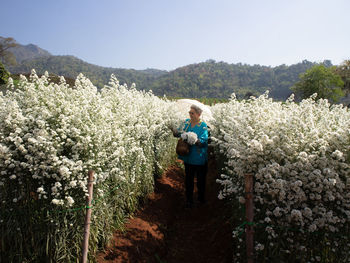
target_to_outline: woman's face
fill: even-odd
[[[191,120],[196,121],[198,121],[200,117],[200,114],[199,114],[192,108],[191,107],[189,113]]]

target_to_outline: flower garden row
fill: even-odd
[[[104,246],[116,228],[122,227],[125,217],[136,209],[138,203],[150,192],[153,191],[154,175],[161,172],[162,168],[167,166],[174,156],[174,139],[170,135],[167,126],[177,121],[171,102],[157,98],[151,93],[137,91],[134,87],[128,88],[122,85],[112,76],[109,84],[99,92],[84,75],[79,75],[73,88],[69,87],[63,77],[60,84],[50,83],[47,74],[40,78],[33,72],[28,81],[24,76],[18,84],[5,94],[0,96],[0,227],[1,231],[0,240],[1,259],[7,262],[74,262],[81,256],[81,247],[84,231],[85,199],[87,192],[87,171],[93,169],[96,175],[94,189],[93,208],[89,250],[90,260],[94,260],[94,256],[98,248]]]
[[[224,157],[222,178],[217,181],[223,186],[218,198],[230,198],[234,209],[233,217],[242,224],[233,231],[235,246],[234,262],[245,262],[244,221],[244,174],[254,174],[254,193],[255,215],[254,221],[255,255],[257,262],[350,262],[350,164],[350,111],[341,105],[331,105],[325,100],[315,100],[310,98],[299,103],[294,102],[292,97],[285,102],[275,102],[266,95],[239,102],[233,96],[228,103],[213,106],[215,120],[213,124],[215,128],[212,132],[217,154]]]

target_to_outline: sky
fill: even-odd
[[[12,37],[19,43],[25,45],[33,43],[55,55],[72,55],[90,63],[105,67],[142,69],[153,68],[164,70],[172,70],[190,64],[199,63],[211,59],[232,64],[240,63],[252,65],[257,64],[274,67],[283,64],[290,65],[306,60],[317,62],[328,60],[337,65],[350,58],[350,20],[348,16],[350,9],[350,0],[83,0],[13,0],[1,2],[0,29],[0,37]]]

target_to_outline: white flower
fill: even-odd
[[[299,158],[306,159],[308,156],[306,152],[300,152],[299,154]]]
[[[74,200],[71,196],[70,196],[66,197],[66,198],[68,205],[68,206],[72,206],[73,205],[75,201]]]
[[[307,218],[312,218],[313,213],[311,209],[309,207],[305,207],[303,211],[304,216],[309,217]]]
[[[270,223],[271,221],[272,220],[268,217],[267,217],[263,220],[267,223]]]
[[[71,175],[70,174],[70,172],[68,167],[64,166],[62,166],[61,168],[60,166],[59,172],[63,177]]]
[[[337,150],[336,150],[332,153],[332,157],[333,157],[339,160],[343,159],[343,153],[341,151]]]
[[[278,217],[282,215],[281,213],[281,209],[278,207],[277,207],[273,210],[273,214],[277,217]]]
[[[250,146],[251,148],[252,149],[259,152],[262,151],[263,151],[263,145],[258,141],[254,139],[252,140],[248,143],[249,148]]]
[[[191,145],[195,144],[198,139],[197,134],[193,132],[184,132],[181,134],[181,138],[184,140],[185,140]]]
[[[309,227],[309,231],[312,232],[316,231],[317,227],[315,224],[311,224]]]
[[[54,198],[51,202],[56,205],[63,205],[63,200],[55,199]]]
[[[337,182],[336,179],[332,178],[329,179],[329,180],[332,185],[335,186],[336,182]]]
[[[198,139],[197,134],[193,132],[188,132],[187,135],[188,138],[187,139],[188,143],[191,145],[195,144]]]
[[[44,192],[44,187],[42,186],[38,188],[37,191],[39,193],[44,193],[45,191]]]
[[[28,138],[28,142],[32,144],[36,144],[37,142],[38,141],[34,138]]]
[[[242,204],[246,203],[245,202],[245,198],[242,196],[239,197],[239,202]]]
[[[260,250],[264,250],[264,245],[259,243],[260,244],[258,244],[255,246],[255,250],[259,251]]]

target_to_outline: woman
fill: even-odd
[[[207,164],[208,156],[207,152],[208,146],[208,128],[206,123],[200,120],[200,116],[202,112],[202,109],[195,105],[191,105],[189,113],[190,115],[190,119],[186,119],[183,126],[183,129],[174,130],[173,133],[175,137],[181,137],[187,139],[190,144],[190,151],[188,155],[184,156],[179,156],[179,160],[180,159],[184,161],[185,169],[185,177],[186,207],[190,209],[193,205],[194,177],[197,176],[198,201],[202,204],[206,203],[205,202],[205,190],[206,182]]]

